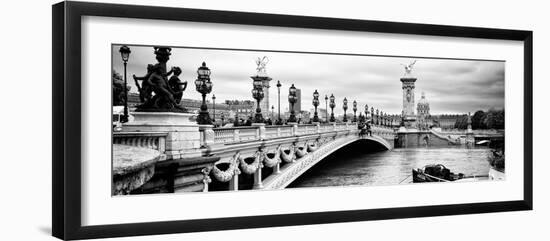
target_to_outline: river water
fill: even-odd
[[[474,175],[487,175],[490,167],[487,159],[491,152],[489,148],[475,148],[469,149],[461,147],[429,148],[397,148],[390,151],[380,151],[368,153],[364,153],[364,148],[356,146],[341,150],[329,156],[309,170],[303,175],[291,184],[288,188],[299,187],[347,186],[350,185],[390,185],[405,184],[413,181],[410,177],[412,168],[421,168],[428,164],[442,164],[455,173],[463,173],[467,176]]]

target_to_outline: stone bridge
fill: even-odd
[[[376,148],[393,149],[396,134],[392,128],[376,125],[372,126],[370,135],[359,130],[357,123],[299,124],[266,126],[262,124],[245,127],[215,128],[195,124],[186,114],[171,114],[173,119],[166,118],[160,119],[155,117],[156,113],[146,113],[141,116],[136,116],[136,120],[125,125],[122,132],[114,132],[113,143],[157,150],[159,157],[154,166],[154,174],[147,180],[139,179],[139,183],[125,186],[132,187],[140,186],[123,192],[118,191],[114,193],[136,193],[208,191],[210,184],[216,190],[269,189],[283,189],[316,164],[332,153],[349,144],[360,141],[368,148]],[[130,172],[113,177],[114,181],[126,183],[138,180]]]

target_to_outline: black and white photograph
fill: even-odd
[[[112,196],[175,193],[241,191],[364,186],[411,185],[454,185],[461,182],[496,182],[506,180],[505,159],[505,75],[506,61],[497,59],[434,58],[429,56],[401,56],[267,50],[116,44],[111,44],[112,88]]]

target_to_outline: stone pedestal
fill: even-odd
[[[198,125],[191,119],[194,114],[186,113],[160,112],[135,112],[130,114],[133,116],[133,121],[126,123],[122,126],[122,131],[127,132],[160,132],[167,133],[165,148],[166,159],[175,159],[199,156],[201,155],[200,148],[201,139]]]
[[[214,125],[199,125],[200,137],[200,146],[203,147],[207,147],[213,145],[214,143],[215,134],[213,130]]]

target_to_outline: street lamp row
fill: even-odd
[[[213,83],[210,78],[211,72],[204,61],[197,71],[197,78],[195,81],[196,91],[202,95],[202,101],[196,123],[210,125],[215,119],[215,103],[216,97],[212,94],[213,108],[213,117],[211,120],[206,103],[206,95],[212,92]],[[119,50],[124,66],[124,112],[121,122],[128,122],[128,101],[127,78],[126,74],[127,64],[131,52],[130,48],[124,45]],[[256,112],[254,120],[255,123],[263,123],[264,119],[261,112],[260,103],[264,96],[263,86],[261,80],[256,79],[253,81],[252,96],[257,102]],[[370,113],[367,105],[365,105],[365,117],[369,120],[369,114],[372,123],[378,125],[390,125],[391,123],[387,114],[385,114],[377,109],[371,108]],[[298,100],[296,88],[293,83],[289,89],[288,100],[291,106],[290,115],[288,122],[297,122],[294,106]],[[326,111],[325,119],[331,122],[335,122],[334,109],[336,107],[334,94],[331,94],[331,96],[325,95],[325,101],[326,109],[331,108],[330,120],[328,116],[328,111]],[[320,103],[319,98],[319,93],[316,89],[313,94],[313,99],[312,103],[315,109],[314,113],[313,122],[319,122],[318,112],[317,109]],[[277,124],[282,124],[282,120],[280,114],[280,93],[281,83],[277,80],[278,96],[278,117]],[[343,103],[344,116],[343,117],[344,122],[348,121],[347,117],[348,101],[345,97]],[[352,122],[357,122],[357,101],[353,100],[353,110],[354,114]],[[222,111],[222,126],[225,117]],[[272,116],[275,108],[272,105]]]

